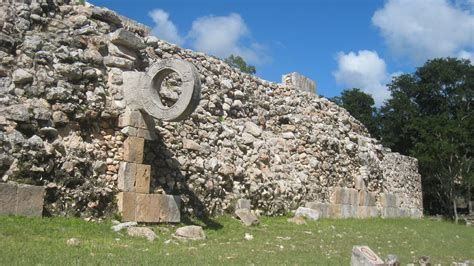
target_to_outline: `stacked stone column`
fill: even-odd
[[[165,222],[180,222],[180,197],[171,195],[155,194],[150,192],[151,172],[151,166],[144,163],[144,149],[146,141],[152,143],[156,137],[152,130],[148,129],[153,125],[153,121],[149,121],[138,111],[127,110],[119,119],[119,126],[123,128],[122,132],[128,136],[124,143],[123,152],[123,161],[121,162],[118,177],[118,187],[121,192],[118,195],[118,207],[124,221],[132,221],[152,223]]]

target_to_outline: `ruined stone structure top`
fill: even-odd
[[[317,94],[316,89],[316,82],[296,72],[291,72],[293,73],[286,74],[282,76],[282,84],[295,87],[296,88],[313,94]]]

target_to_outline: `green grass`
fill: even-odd
[[[31,218],[4,216],[0,218],[0,264],[45,264],[49,265],[78,264],[140,264],[290,264],[349,265],[352,245],[367,244],[383,258],[390,253],[397,254],[404,264],[415,261],[422,255],[429,255],[434,263],[449,264],[453,261],[462,261],[474,258],[474,228],[439,221],[402,219],[332,220],[328,219],[301,225],[289,224],[284,217],[270,218],[262,217],[260,226],[247,228],[231,217],[225,216],[216,218],[215,222],[221,225],[220,229],[206,229],[207,239],[203,241],[190,241],[186,242],[174,240],[165,245],[165,241],[171,239],[176,226],[164,225],[152,227],[159,237],[155,242],[128,237],[125,232],[115,233],[110,228],[111,222],[90,223],[77,219],[55,218]],[[78,247],[70,247],[66,245],[66,240],[73,237],[80,239],[82,244]],[[248,241],[244,240],[245,232],[254,235],[254,240]]]

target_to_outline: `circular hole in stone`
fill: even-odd
[[[169,108],[173,106],[178,100],[182,92],[182,87],[181,89],[182,81],[180,76],[177,72],[171,71],[165,75],[162,80],[157,89],[161,102],[164,106]]]

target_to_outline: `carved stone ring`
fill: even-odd
[[[146,73],[140,72],[123,72],[124,84],[124,94],[128,106],[133,109],[140,110],[157,119],[168,121],[180,121],[186,119],[195,109],[200,102],[201,89],[200,76],[194,65],[189,62],[179,59],[166,59],[153,64]],[[181,93],[177,101],[172,106],[168,107],[163,104],[159,92],[165,78],[174,72],[180,76],[182,84],[180,85]]]

